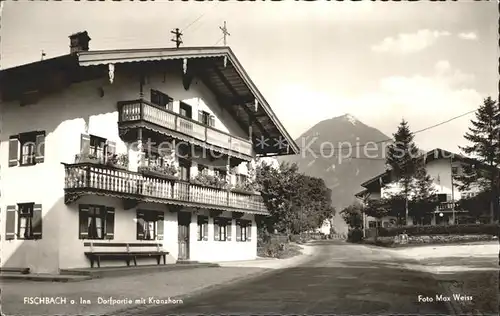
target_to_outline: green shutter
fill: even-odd
[[[14,205],[8,205],[6,208],[6,235],[5,239],[7,240],[11,240],[15,239],[16,232],[15,222],[16,224],[16,206]]]
[[[136,220],[136,239],[139,240],[143,240],[144,238],[144,229],[142,220],[144,219],[144,213],[137,211]]]
[[[45,131],[43,131],[36,135],[35,160],[36,163],[42,163],[44,162],[45,144]]]
[[[164,236],[164,215],[163,213],[159,213],[158,215],[157,224],[157,240],[163,240]]]
[[[115,213],[115,209],[111,207],[106,207],[105,218],[105,224],[106,230],[105,235],[105,239],[110,239],[110,240],[114,239],[114,233]]]
[[[35,204],[33,208],[32,229],[34,239],[41,239],[42,237],[42,205],[40,204]]]
[[[89,211],[88,206],[80,205],[79,214],[79,239],[87,239],[88,237],[88,226]]]
[[[18,165],[19,159],[19,144],[18,135],[14,135],[16,136],[10,136],[9,141],[9,167],[16,166]]]

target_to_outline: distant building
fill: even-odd
[[[475,195],[480,191],[476,188],[473,188],[469,191],[460,191],[456,184],[452,178],[452,174],[459,174],[465,164],[470,164],[476,162],[471,159],[437,148],[426,153],[425,156],[426,169],[433,181],[434,188],[441,203],[432,214],[430,217],[423,219],[423,223],[418,223],[413,217],[407,225],[440,225],[453,224],[453,213],[455,213],[455,222],[458,223],[470,222],[467,212],[459,211],[456,206],[459,199],[470,197]],[[362,183],[361,186],[366,189],[356,194],[356,197],[363,201],[373,199],[379,199],[401,190],[396,178],[391,170],[387,171]],[[378,220],[370,216],[366,216],[365,221],[365,227],[370,228],[379,226],[388,227],[396,224],[396,218],[388,216]]]

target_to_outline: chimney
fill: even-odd
[[[76,33],[69,36],[70,40],[70,53],[73,54],[82,51],[88,51],[89,49],[89,42],[91,39],[88,35],[87,31],[83,31],[83,32]]]

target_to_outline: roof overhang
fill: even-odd
[[[215,95],[221,104],[246,132],[250,125],[256,153],[260,156],[274,156],[300,153],[300,149],[288,133],[273,111],[264,97],[250,78],[232,51],[229,47],[182,47],[178,48],[135,49],[90,51],[80,52],[75,55],[66,55],[4,70],[0,72],[0,86],[4,96],[11,99],[17,97],[28,89],[19,83],[31,78],[30,87],[46,85],[56,72],[60,76],[59,80],[67,85],[99,76],[107,75],[109,69],[105,66],[129,63],[141,63],[165,61],[172,61],[179,64],[180,71],[190,73],[200,79]]]
[[[215,94],[218,99],[233,116],[240,119],[239,125],[252,126],[252,134],[255,144],[261,144],[255,148],[258,155],[265,156],[271,156],[293,154],[300,154],[300,149],[290,136],[269,105],[229,47],[185,47],[181,48],[168,48],[146,49],[92,51],[78,53],[79,66],[91,66],[127,63],[148,62],[174,60],[182,60],[183,66],[188,69],[194,68],[193,73]]]

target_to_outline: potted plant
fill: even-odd
[[[140,166],[138,169],[139,172],[146,176],[173,180],[178,179],[178,173],[179,169],[174,165],[170,163],[166,163],[163,165],[156,163],[151,163],[144,166]]]
[[[123,153],[121,154],[109,154],[106,160],[106,165],[109,166],[120,169],[124,169],[124,170],[128,169],[129,161],[128,155]]]
[[[247,180],[241,183],[237,183],[230,189],[231,191],[232,192],[249,195],[258,195],[258,186],[256,182]]]
[[[211,175],[205,172],[200,172],[202,173],[198,173],[195,177],[191,179],[191,183],[197,185],[213,188],[218,189],[225,189],[227,186],[227,181],[215,175]]]

